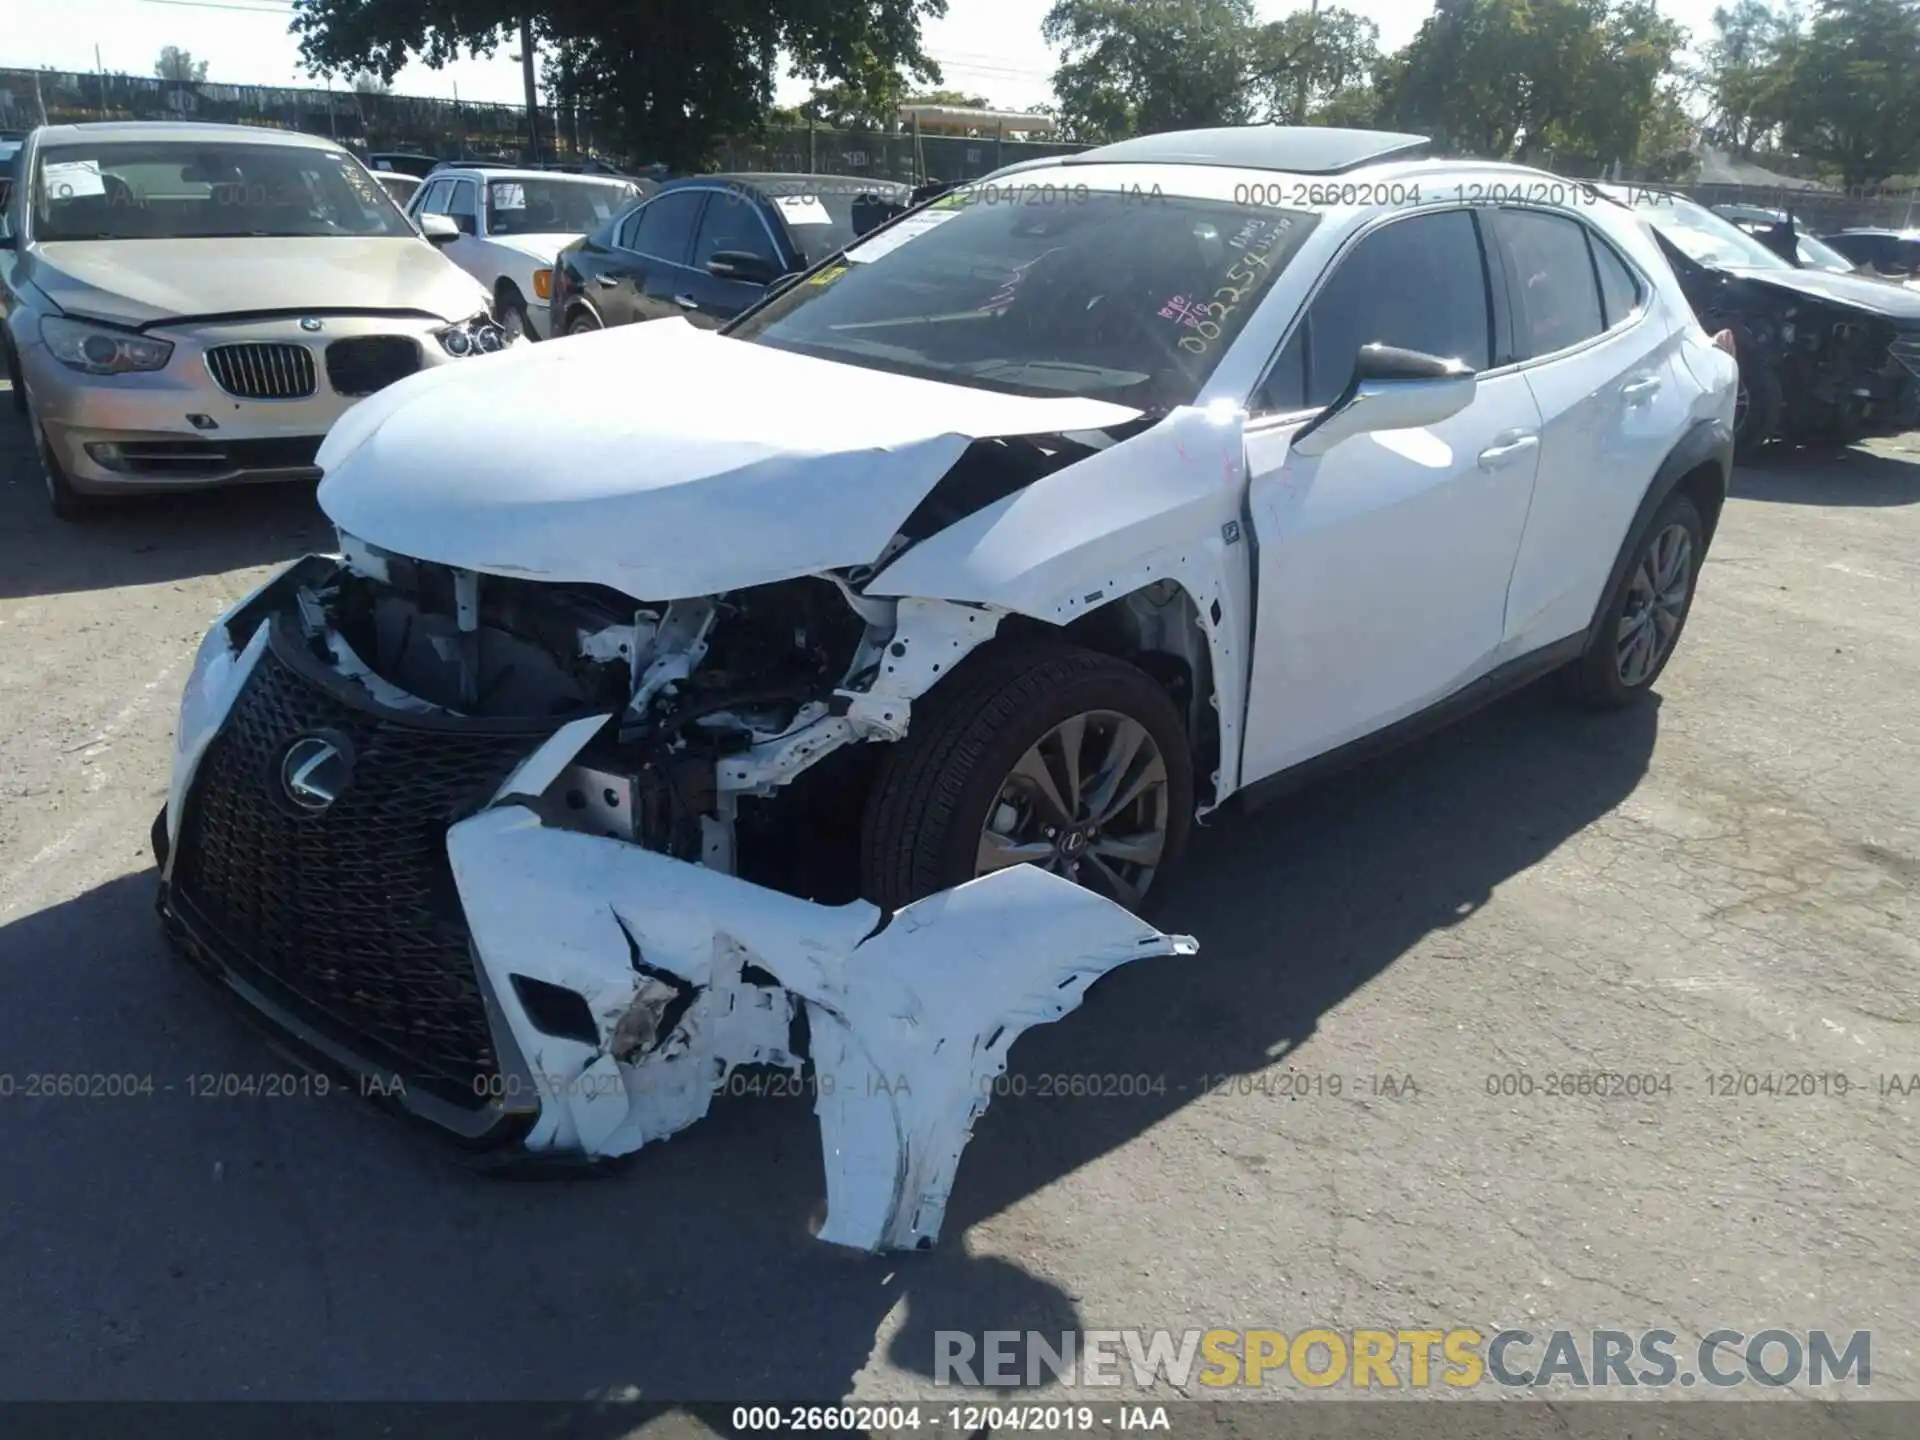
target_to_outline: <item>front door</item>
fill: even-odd
[[[1257,610],[1242,769],[1250,783],[1365,736],[1444,698],[1491,668],[1503,639],[1506,590],[1525,524],[1537,466],[1541,415],[1523,375],[1493,369],[1507,347],[1496,335],[1494,302],[1479,216],[1459,209],[1395,218],[1367,232],[1341,255],[1255,397],[1247,435],[1251,516],[1258,547]],[[1360,347],[1376,342],[1463,360],[1481,373],[1476,399],[1462,412],[1432,427],[1361,434],[1314,458],[1292,454],[1292,436],[1346,386]]]

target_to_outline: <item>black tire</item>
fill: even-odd
[[[908,736],[885,754],[868,798],[862,834],[862,893],[889,911],[974,878],[983,829],[1015,767],[1027,752],[1066,720],[1093,712],[1116,714],[1145,729],[1166,768],[1164,844],[1141,901],[1150,906],[1184,852],[1193,811],[1192,761],[1183,719],[1163,687],[1135,665],[1050,638],[991,644],[972,656],[915,707]]]
[[[68,522],[77,522],[93,516],[102,507],[97,499],[75,489],[54,452],[44,427],[29,405],[26,410],[27,420],[35,442],[35,449],[51,511],[56,518]]]
[[[594,332],[606,328],[591,309],[581,307],[570,316],[565,333],[570,336]]]
[[[1643,699],[1660,676],[1682,638],[1705,554],[1705,529],[1698,511],[1687,495],[1676,493],[1663,502],[1644,534],[1636,541],[1634,554],[1607,599],[1603,615],[1586,652],[1563,672],[1564,688],[1571,698],[1593,709],[1619,709]],[[1631,614],[1643,613],[1636,581],[1645,568],[1650,575],[1657,563],[1656,548],[1676,525],[1685,533],[1689,556],[1683,599],[1671,613],[1673,625],[1645,673],[1634,673],[1622,661],[1623,629]],[[1663,622],[1649,612],[1656,633]]]
[[[1738,358],[1741,385],[1747,396],[1744,413],[1737,415],[1734,438],[1736,458],[1743,461],[1753,460],[1774,437],[1779,427],[1784,401],[1780,379],[1775,367],[1754,353],[1752,359]],[[1743,339],[1736,337],[1736,356],[1743,357],[1750,354]]]
[[[530,316],[523,298],[514,286],[503,284],[496,295],[496,307],[501,324],[518,341],[535,342],[539,338],[532,328]]]

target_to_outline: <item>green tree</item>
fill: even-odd
[[[155,76],[164,80],[194,83],[205,82],[210,62],[195,60],[191,52],[169,45],[162,48],[154,67]]]
[[[1360,126],[1369,123],[1375,104],[1374,73],[1380,61],[1376,23],[1338,5],[1316,10],[1300,11],[1256,28],[1250,39],[1250,84],[1255,112],[1271,123],[1322,123]]]
[[[353,74],[350,79],[351,88],[358,94],[374,95],[391,94],[393,89],[392,83],[387,79],[366,69],[362,69]]]
[[[1643,132],[1662,103],[1662,87],[1673,75],[1675,58],[1685,44],[1686,31],[1660,13],[1654,0],[1441,0],[1408,47],[1381,70],[1383,120],[1433,135],[1442,146],[1488,157],[1542,160],[1559,152],[1604,160],[1636,160]]]
[[[1704,48],[1711,129],[1715,138],[1743,156],[1751,156],[1763,138],[1781,126],[1801,21],[1794,11],[1777,9],[1761,0],[1739,0],[1733,7],[1720,6],[1713,14],[1714,36]]]
[[[988,109],[992,108],[991,102],[985,97],[951,89],[934,89],[921,92],[909,93],[904,98],[904,103],[915,104],[940,105],[957,108]]]
[[[866,105],[879,104],[874,91],[889,84],[940,83],[940,70],[921,48],[921,21],[945,14],[944,0],[713,0],[544,0],[530,21],[536,45],[562,47],[570,54],[576,94],[596,96],[595,133],[616,135],[626,150],[658,159],[677,169],[696,169],[711,159],[723,137],[757,131],[772,111],[774,83],[780,61],[817,87],[852,86]],[[371,70],[388,82],[413,55],[435,69],[465,55],[492,56],[505,41],[517,42],[523,7],[500,0],[294,0],[293,25],[306,66],[314,74]]]
[[[1920,160],[1920,4],[1913,0],[1820,0],[1807,34],[1793,52],[1784,99],[1785,141],[1789,148],[1831,168],[1847,186],[1872,186],[1911,171]]]
[[[1042,22],[1042,37],[1062,54],[1053,82],[1064,138],[1093,143],[1132,134],[1246,123],[1253,98],[1247,82],[1253,15],[1251,0],[1057,0]]]

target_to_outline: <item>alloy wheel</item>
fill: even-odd
[[[1009,772],[989,810],[980,835],[975,875],[983,875],[1018,864],[1034,864],[1093,889],[1127,906],[1137,906],[1151,885],[1165,851],[1169,816],[1169,778],[1165,761],[1146,726],[1116,711],[1090,711],[1068,718],[1044,734]]]
[[[1733,422],[1735,434],[1739,434],[1746,424],[1751,405],[1751,399],[1748,386],[1743,377],[1737,386]]]
[[[1621,684],[1631,689],[1646,683],[1669,652],[1685,614],[1693,575],[1693,541],[1686,526],[1674,522],[1660,531],[1642,552],[1631,581],[1616,636],[1616,667]]]

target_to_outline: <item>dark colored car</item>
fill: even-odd
[[[1732,330],[1741,375],[1734,427],[1737,453],[1747,458],[1774,438],[1801,443],[1847,443],[1870,435],[1901,433],[1920,425],[1920,294],[1873,277],[1799,265],[1781,257],[1758,239],[1706,207],[1678,194],[1604,185],[1600,190],[1633,208],[1650,223],[1702,325],[1710,331]]]
[[[843,176],[759,173],[706,175],[671,180],[559,254],[551,284],[555,334],[568,334],[680,314],[706,329],[720,326],[759,300],[771,283],[806,269],[851,243],[865,229],[905,207],[911,192],[905,184]]]
[[[1870,266],[1878,273],[1903,277],[1920,276],[1920,232],[1859,228],[1822,236],[1825,243],[1859,265]]]

